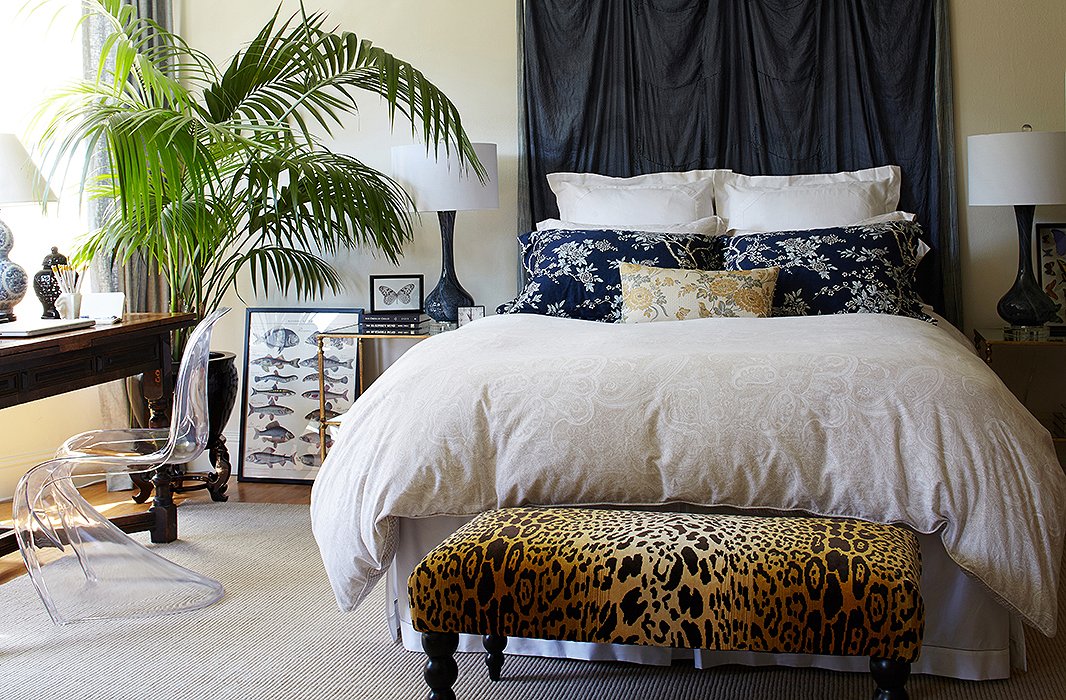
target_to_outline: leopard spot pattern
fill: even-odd
[[[741,516],[566,508],[514,508],[485,513],[462,527],[427,555],[409,579],[413,626],[420,631],[489,634],[544,639],[723,650],[870,656],[911,662],[919,655],[924,625],[924,609],[919,587],[921,560],[917,537],[901,527],[845,519]]]

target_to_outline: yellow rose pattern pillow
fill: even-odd
[[[622,262],[619,266],[622,296],[621,322],[634,323],[716,317],[770,317],[775,286],[779,268],[766,268],[738,271],[715,271],[660,268]]]

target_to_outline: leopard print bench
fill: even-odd
[[[721,650],[869,656],[876,686],[875,699],[903,700],[911,662],[919,656],[924,626],[924,608],[919,588],[920,552],[916,536],[900,527],[837,519],[735,516],[568,508],[516,508],[485,513],[459,529],[426,556],[408,580],[413,626],[423,635],[430,700],[453,700],[457,667],[453,658],[460,632],[484,635],[490,678],[499,680],[507,637]]]

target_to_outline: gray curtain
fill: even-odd
[[[99,255],[93,262],[91,270],[94,292],[124,292],[126,296],[126,311],[131,312],[155,312],[168,310],[169,291],[165,280],[150,267],[141,256],[135,255],[128,261],[114,260]],[[133,379],[113,383],[101,389],[102,412],[107,423],[117,425],[124,423],[141,427],[146,426],[146,411],[138,380]],[[83,27],[83,47],[85,78],[90,79],[95,77],[104,41],[109,32],[108,25],[99,18],[90,17]],[[173,9],[171,0],[123,0],[127,4],[136,7],[140,17],[151,19],[165,29],[173,29]],[[87,204],[89,230],[100,228],[114,202],[95,199]],[[102,150],[94,154],[93,173],[104,173],[108,167],[106,155]]]
[[[169,295],[165,280],[153,271],[139,255],[126,262],[98,259],[94,261],[92,273],[95,291],[120,291],[126,294],[127,311],[132,312],[149,312],[167,310]],[[107,25],[96,17],[84,24],[84,64],[87,78],[93,78],[99,61],[102,44],[108,33]],[[153,20],[166,30],[173,29],[173,9],[171,0],[124,0],[125,4],[136,7],[139,16]],[[100,227],[112,203],[98,200],[89,203],[88,209],[90,229]],[[104,172],[107,167],[106,156],[100,151],[95,157],[94,172]]]

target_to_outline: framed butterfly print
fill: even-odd
[[[1036,224],[1036,233],[1039,249],[1039,262],[1040,284],[1046,293],[1057,306],[1056,316],[1050,323],[1059,325],[1066,324],[1066,223],[1047,223],[1041,222]]]
[[[371,294],[370,311],[374,313],[406,311],[422,312],[424,303],[424,277],[420,274],[415,275],[373,275],[369,276]]]

